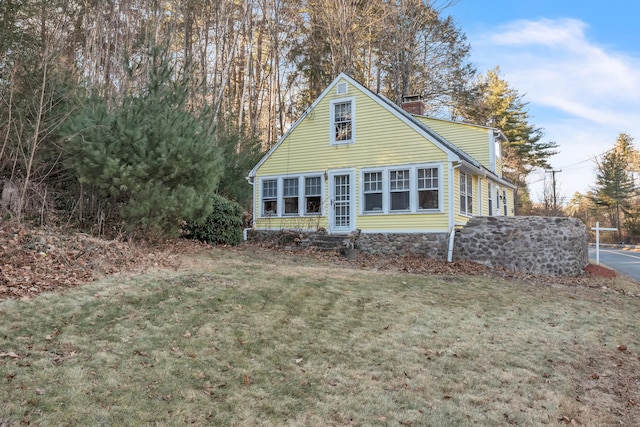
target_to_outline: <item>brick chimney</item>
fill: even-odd
[[[405,96],[403,99],[402,108],[410,114],[415,115],[424,115],[426,110],[425,105],[420,95],[415,95],[411,96]]]

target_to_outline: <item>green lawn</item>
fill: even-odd
[[[312,258],[253,249],[234,251],[215,249],[192,260],[180,270],[132,277],[116,276],[62,293],[42,295],[32,300],[0,302],[0,425],[65,425],[100,426],[174,425],[301,426],[378,426],[531,425],[569,423],[584,425],[639,424],[640,374],[639,347],[640,299],[601,289],[508,281],[494,277],[434,276],[358,269]]]

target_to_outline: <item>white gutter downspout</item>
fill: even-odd
[[[455,178],[454,174],[454,170],[459,168],[461,164],[454,166],[452,160],[449,164],[449,228],[450,232],[448,248],[447,261],[452,262],[455,232],[455,202],[454,198],[455,194],[454,189]]]
[[[252,228],[244,228],[243,231],[243,240],[247,242],[248,236],[248,231],[252,229],[255,229],[256,223],[256,217],[255,194],[255,182],[253,178],[254,177],[248,176],[246,177],[245,177],[247,181],[252,187],[252,202],[253,200],[252,206],[253,210],[252,217]]]

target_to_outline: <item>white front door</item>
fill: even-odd
[[[332,171],[330,174],[330,214],[329,218],[330,232],[340,233],[345,232],[349,232],[355,229],[355,201],[354,197],[355,179],[355,173],[352,171]]]

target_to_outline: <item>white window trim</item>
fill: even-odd
[[[360,194],[361,198],[361,211],[368,214],[371,213],[382,213],[384,205],[384,192],[385,194],[384,185],[385,180],[384,176],[384,172],[379,170],[374,170],[372,171],[362,171],[360,180],[361,184],[361,190]],[[365,179],[365,174],[380,174],[380,186],[379,190],[366,192],[365,185],[366,184]],[[382,205],[380,209],[372,210],[366,210],[366,195],[369,194],[378,194],[378,192],[381,196],[381,201]]]
[[[260,180],[259,193],[259,201],[258,205],[259,213],[261,218],[271,218],[279,216],[280,212],[282,208],[280,201],[282,192],[281,186],[276,177],[265,177]],[[265,198],[264,195],[264,181],[272,181],[276,179],[276,212],[273,214],[265,214],[263,202],[264,203]],[[270,196],[269,200],[273,199]]]
[[[459,195],[458,199],[459,211],[461,215],[469,217],[473,217],[473,209],[474,211],[473,203],[475,198],[474,194],[476,193],[473,183],[473,174],[465,171],[459,171],[458,190]],[[463,174],[465,177],[465,188],[468,188],[465,192],[465,209],[463,212],[463,208],[460,202],[460,200],[463,194],[460,184],[462,180]],[[471,191],[471,205],[469,202],[469,187]],[[471,207],[471,212],[468,212],[469,204]],[[471,178],[471,182],[469,183],[467,178]]]
[[[317,217],[323,215],[324,185],[324,174],[313,174],[311,175],[302,175],[300,179],[300,184],[304,187],[299,190],[302,198],[301,202],[302,210],[300,212],[301,216],[308,217]],[[308,213],[306,210],[306,178],[319,178],[320,182],[320,211]]]
[[[354,144],[356,141],[356,106],[355,97],[350,97],[346,98],[342,98],[331,101],[330,110],[329,126],[330,130],[330,145],[336,146]],[[335,106],[342,103],[346,103],[351,102],[351,139],[343,141],[336,141],[335,134]]]
[[[492,186],[490,198],[491,197],[493,201],[493,211],[490,216],[504,216],[503,213],[502,199],[500,196],[502,193],[502,189],[500,185],[494,184]]]
[[[311,172],[313,173],[282,175],[276,175],[260,177],[259,181],[260,185],[259,190],[259,201],[258,205],[260,218],[287,218],[310,217],[317,217],[325,215],[324,209],[325,203],[325,187],[324,172]],[[312,178],[314,177],[320,178],[320,212],[306,214],[305,195],[305,178]],[[284,214],[284,179],[298,179],[298,214]],[[277,180],[277,210],[276,214],[270,215],[265,215],[263,209],[263,183],[270,180]]]
[[[413,203],[412,202],[414,187],[417,195],[417,180],[416,176],[417,170],[413,171],[408,167],[399,167],[397,168],[391,168],[387,171],[387,175],[386,179],[389,184],[388,192],[389,198],[389,204],[388,208],[390,213],[404,213],[411,212],[413,207]],[[391,209],[391,193],[406,193],[407,191],[409,194],[409,209]],[[408,176],[406,180],[408,181],[409,187],[408,189],[391,189],[391,176],[392,172],[403,172],[408,172]],[[416,184],[412,186],[412,181],[416,178]],[[405,181],[404,177],[400,180],[403,182]],[[415,199],[417,200],[417,196]],[[397,182],[397,175],[396,180]]]
[[[444,191],[443,164],[439,163],[428,163],[424,164],[408,164],[379,167],[370,167],[361,169],[359,179],[360,183],[359,188],[360,207],[359,211],[361,215],[369,216],[372,215],[388,215],[417,214],[435,214],[444,212]],[[437,169],[438,187],[438,209],[418,209],[418,193],[417,170],[429,168]],[[390,171],[406,170],[409,170],[410,197],[409,210],[390,210]],[[364,174],[373,172],[382,172],[382,210],[378,211],[365,211]]]

